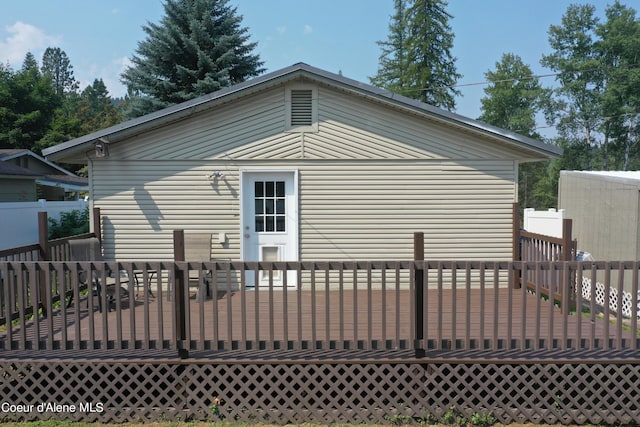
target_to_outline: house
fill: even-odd
[[[558,201],[560,208],[565,209],[567,217],[573,219],[573,235],[578,241],[580,248],[590,253],[595,260],[609,261],[632,260],[640,260],[640,171],[560,171]]]
[[[43,199],[53,201],[60,201],[72,199],[77,199],[80,192],[86,192],[88,188],[88,182],[87,178],[80,177],[51,162],[27,149],[0,149],[0,202],[28,202]]]
[[[519,163],[557,158],[561,152],[559,148],[304,64],[300,63],[199,98],[48,148],[44,153],[49,160],[88,165],[93,206],[102,208],[105,257],[119,260],[171,259],[173,229],[212,233],[212,259],[274,260],[409,259],[413,256],[413,232],[425,232],[425,257],[433,259],[512,259],[512,203],[517,200],[517,175]]]

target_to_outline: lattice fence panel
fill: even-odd
[[[173,420],[217,420],[279,424],[314,422],[319,423],[368,423],[445,422],[453,416],[470,420],[473,415],[492,414],[500,423],[619,423],[640,423],[640,365],[633,363],[529,363],[525,364],[459,363],[267,363],[245,364],[229,362],[169,363],[121,363],[0,361],[2,403],[0,414],[3,420],[61,419],[106,422],[127,422]]]

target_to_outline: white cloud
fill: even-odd
[[[305,36],[307,34],[311,34],[313,31],[312,27],[308,24],[304,26],[303,34],[304,32]]]
[[[45,34],[43,30],[23,22],[19,21],[14,24],[4,28],[10,35],[3,40],[0,40],[0,62],[7,62],[12,66],[17,67],[21,65],[27,52],[32,52],[39,62],[42,52],[48,47],[60,44],[61,38]]]
[[[280,26],[276,28],[277,33],[280,34],[284,34],[286,31],[286,26]]]

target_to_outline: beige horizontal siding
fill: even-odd
[[[511,216],[510,205],[515,197],[512,162],[470,162],[466,165],[435,161],[426,161],[407,165],[400,162],[384,164],[374,162],[370,163],[319,162],[300,171],[301,211],[303,215],[301,228],[302,256],[308,259],[337,259],[342,255],[352,259],[408,259],[413,255],[412,240],[414,231],[424,231],[426,241],[425,256],[432,258],[483,259],[507,259],[511,252]]]
[[[308,158],[331,159],[371,159],[382,158],[405,159],[503,159],[507,157],[516,158],[523,155],[505,144],[500,144],[486,138],[480,138],[475,134],[446,126],[436,121],[402,111],[386,108],[380,108],[379,104],[353,97],[322,87],[319,93],[319,133],[305,135],[305,154]]]
[[[412,256],[413,232],[424,231],[426,243],[425,256],[434,259],[508,259],[511,254],[511,204],[516,198],[516,164],[523,152],[493,139],[392,108],[381,108],[381,104],[323,87],[318,88],[319,132],[285,132],[285,88],[280,86],[237,100],[110,146],[110,157],[91,162],[92,195],[95,205],[102,209],[106,257],[122,259],[170,259],[172,255],[172,234],[174,229],[213,233],[212,257],[226,259],[240,259],[240,168],[278,168],[299,171],[299,243],[301,260],[350,259],[406,259]],[[218,233],[226,233],[226,244],[217,244]],[[212,181],[207,177],[215,171],[225,175]]]
[[[401,161],[329,162],[325,161],[281,162],[277,165],[267,162],[245,162],[232,167],[219,162],[163,161],[94,162],[94,170],[101,178],[93,182],[95,205],[102,208],[106,256],[119,259],[170,259],[172,254],[172,234],[174,229],[214,233],[212,257],[237,260],[240,256],[240,206],[239,167],[279,167],[299,170],[300,253],[303,260],[349,259],[406,259],[412,256],[413,231],[425,232],[426,256],[433,259],[508,259],[511,253],[511,204],[515,197],[512,161],[481,161],[462,163],[425,160],[407,165]],[[224,177],[211,183],[206,176],[214,170],[223,170]],[[216,241],[219,232],[227,234],[227,241],[223,246]]]
[[[209,111],[201,112],[181,121],[154,130],[136,137],[134,143],[117,143],[110,145],[111,158],[147,160],[195,160],[199,159],[244,160],[282,160],[313,159],[336,160],[415,159],[498,160],[508,158],[515,159],[523,156],[522,151],[492,139],[444,125],[434,120],[390,108],[380,108],[380,104],[321,87],[318,91],[319,131],[307,133],[285,132],[285,87],[276,87],[264,92],[223,105]]]

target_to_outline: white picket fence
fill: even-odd
[[[61,213],[76,210],[84,210],[88,205],[88,201],[83,200],[71,201],[47,201],[43,199],[35,202],[6,202],[0,203],[0,250],[29,245],[38,242],[38,212],[46,211],[49,217],[59,220]]]

